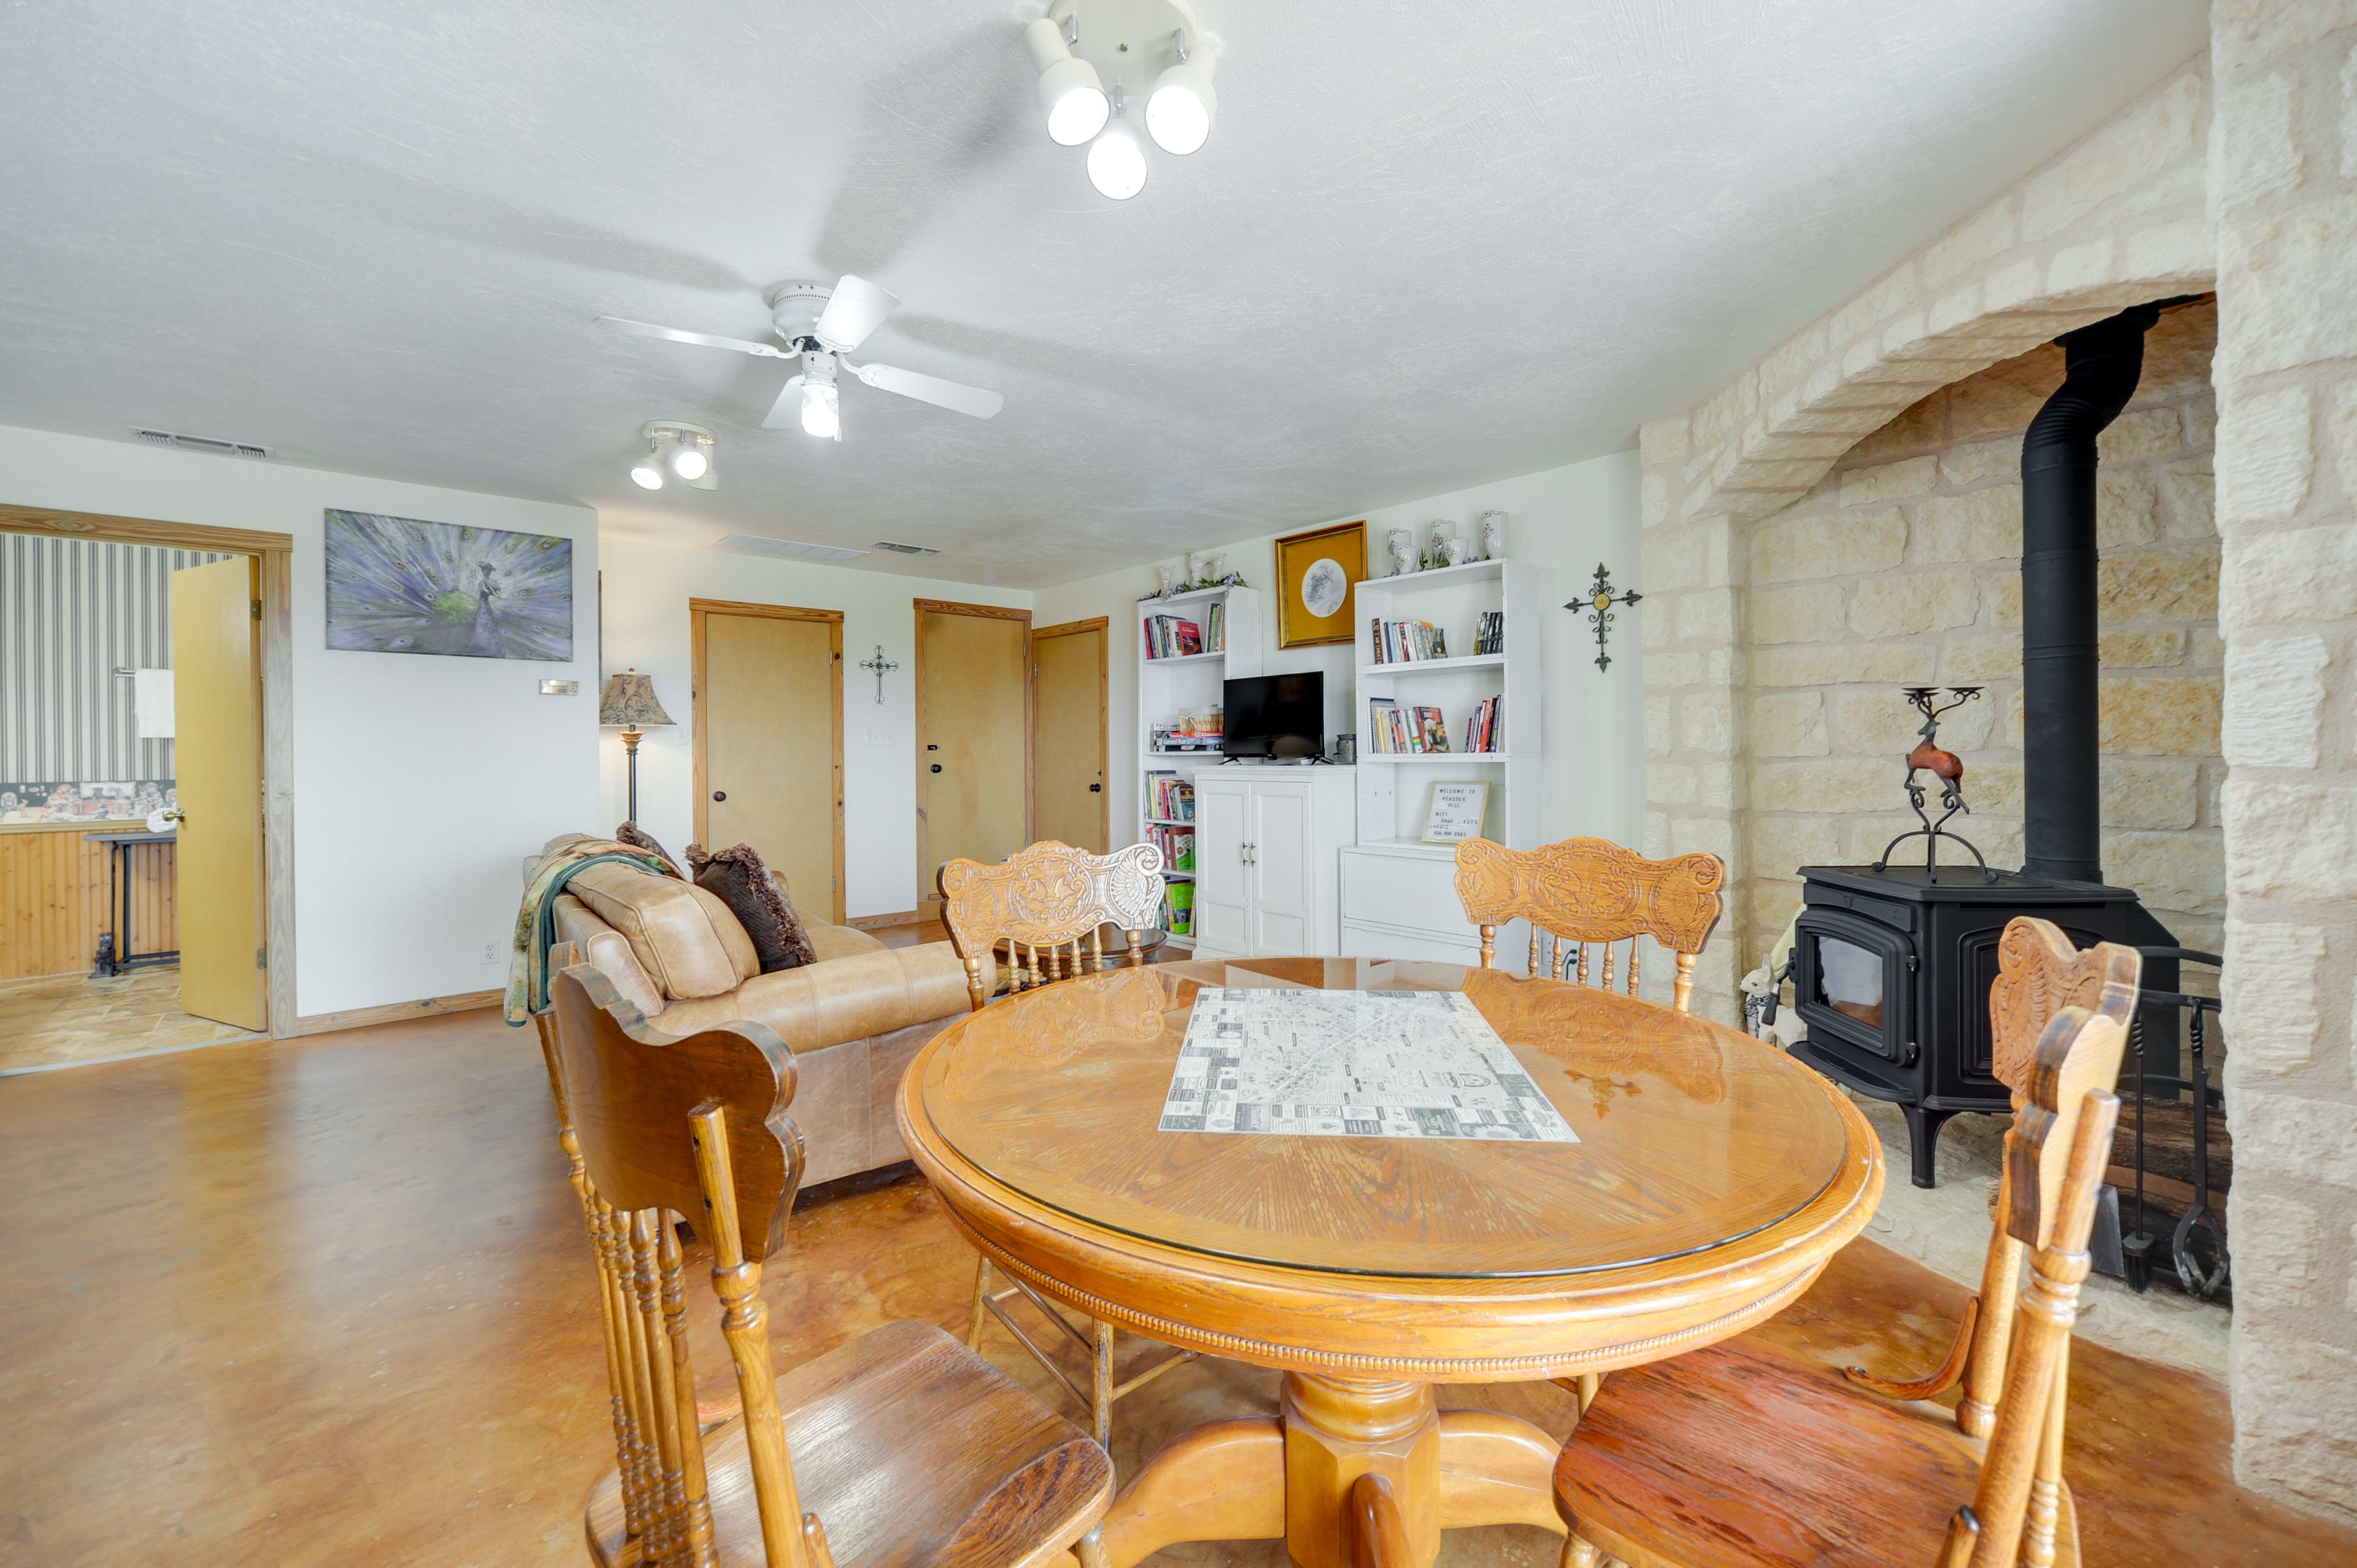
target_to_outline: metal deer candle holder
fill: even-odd
[[[1922,825],[1893,838],[1872,866],[1876,872],[1885,871],[1893,850],[1907,840],[1920,835],[1927,840],[1925,866],[1929,881],[1938,881],[1938,848],[1943,838],[1970,852],[1986,883],[1995,883],[1998,877],[1975,845],[1959,833],[1948,830],[1946,825],[1958,812],[1970,813],[1960,784],[1964,771],[1961,758],[1935,744],[1941,719],[1946,713],[1982,696],[1983,687],[1949,687],[1950,700],[1943,703],[1938,701],[1939,687],[1914,687],[1903,689],[1907,700],[1924,718],[1917,746],[1909,753],[1905,788],[1910,805]],[[1927,813],[1927,785],[1918,778],[1926,769],[1940,780],[1940,804],[1944,811],[1936,822]]]

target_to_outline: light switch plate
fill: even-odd
[[[578,695],[579,687],[577,680],[565,680],[544,679],[539,684],[540,694],[548,695]]]

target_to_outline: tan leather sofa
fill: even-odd
[[[800,1078],[791,1112],[806,1148],[805,1187],[907,1159],[892,1101],[904,1069],[920,1046],[968,1012],[965,972],[950,943],[889,949],[862,930],[804,920],[817,962],[762,974],[752,941],[725,903],[701,886],[608,862],[577,872],[554,906],[556,940],[572,942],[658,1029],[675,1035],[748,1017],[770,1026],[795,1054]],[[565,835],[544,847],[544,855],[580,835]]]

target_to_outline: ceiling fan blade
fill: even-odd
[[[637,335],[682,343],[727,349],[761,357],[792,359],[800,357],[790,349],[754,341],[692,332],[611,316],[597,317],[597,323]]]
[[[765,429],[791,429],[800,427],[800,392],[804,378],[799,372],[788,379],[780,395],[762,423]]]
[[[821,342],[832,349],[841,351],[854,349],[899,307],[899,300],[877,285],[854,274],[844,274],[834,289],[813,330]]]
[[[873,364],[856,366],[845,361],[845,367],[851,370],[866,384],[982,419],[989,419],[1000,412],[1005,401],[1002,394],[886,365]]]

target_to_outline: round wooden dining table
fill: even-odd
[[[1879,1144],[1868,1122],[1831,1084],[1763,1043],[1716,1023],[1599,988],[1429,962],[1314,958],[1177,962],[1092,974],[1002,1000],[947,1028],[915,1057],[900,1088],[899,1130],[954,1220],[990,1262],[1070,1309],[1174,1346],[1285,1371],[1281,1416],[1211,1423],[1169,1442],[1125,1486],[1103,1528],[1110,1568],[1125,1568],[1169,1542],[1281,1537],[1301,1568],[1350,1568],[1346,1500],[1362,1474],[1387,1481],[1413,1563],[1429,1564],[1443,1529],[1519,1521],[1560,1531],[1548,1485],[1559,1441],[1531,1423],[1496,1412],[1437,1409],[1433,1385],[1554,1379],[1648,1363],[1737,1334],[1792,1303],[1871,1216],[1884,1180]],[[1205,986],[1462,992],[1577,1133],[1577,1143],[1483,1138],[1280,1135],[1158,1130],[1190,1009]]]

